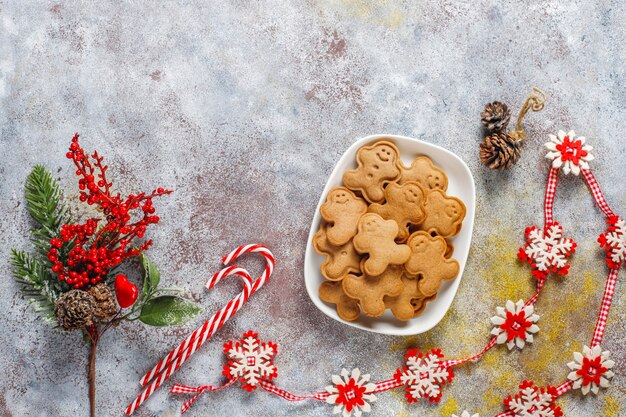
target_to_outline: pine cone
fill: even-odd
[[[502,133],[493,133],[493,134],[486,136],[484,141],[480,145],[480,158],[482,163],[490,169],[507,169],[518,161],[520,154],[520,142],[508,134]]]
[[[95,303],[94,315],[97,320],[107,320],[114,316],[117,312],[117,306],[113,292],[109,286],[103,283],[100,283],[90,288],[88,292],[93,296]]]
[[[498,101],[486,104],[483,112],[481,114],[481,120],[486,129],[490,132],[502,132],[507,128],[511,115],[507,105]]]
[[[71,330],[88,327],[93,324],[94,313],[96,302],[94,298],[89,292],[81,290],[73,289],[63,294],[57,299],[55,307],[55,313],[57,317],[58,323],[64,330]]]

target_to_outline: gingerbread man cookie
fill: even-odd
[[[367,210],[367,203],[345,187],[338,187],[331,190],[328,195],[326,201],[320,208],[320,212],[322,216],[328,223],[326,230],[327,239],[332,245],[339,246],[346,244],[357,232],[357,226],[359,219]]]
[[[423,300],[425,297],[418,288],[418,278],[405,275],[401,278],[403,285],[402,293],[394,297],[388,296],[384,298],[385,306],[390,309],[395,317],[400,320],[405,321],[415,317],[416,303],[414,300]],[[421,309],[421,304],[417,307]]]
[[[425,156],[418,156],[411,165],[410,167],[405,167],[402,163],[401,166],[402,175],[398,183],[403,184],[410,181],[416,181],[426,190],[437,190],[447,191],[448,180],[444,171],[434,165],[431,159]]]
[[[446,238],[457,234],[461,227],[461,225],[466,213],[465,207],[461,200],[455,197],[447,196],[443,191],[437,190],[429,191],[425,202],[426,216],[419,229],[433,233]]]
[[[440,236],[433,236],[423,231],[418,231],[411,235],[407,243],[411,251],[410,259],[405,263],[405,268],[409,274],[422,276],[418,283],[418,287],[422,294],[428,297],[434,295],[439,288],[442,280],[447,280],[455,278],[459,271],[459,265],[456,260],[445,258],[446,248],[447,247],[445,239]]]
[[[342,282],[323,282],[319,289],[319,297],[325,302],[335,304],[337,312],[340,318],[349,321],[353,321],[357,319],[360,313],[360,311],[357,300],[346,295],[342,287]]]
[[[361,258],[350,241],[342,246],[335,246],[328,242],[326,231],[327,225],[322,225],[320,229],[313,237],[313,246],[316,252],[327,257],[320,268],[323,276],[328,280],[335,281],[342,279],[347,274],[353,272],[360,272],[360,264]]]
[[[343,176],[343,183],[350,189],[360,191],[368,202],[382,202],[384,198],[383,186],[387,183],[393,181],[399,178],[400,174],[399,152],[395,145],[387,141],[380,141],[370,146],[365,146],[359,149],[357,153],[357,169],[346,171]]]
[[[402,292],[403,286],[401,278],[404,272],[402,267],[397,265],[388,267],[380,276],[368,276],[370,275],[357,276],[350,274],[346,276],[342,282],[344,292],[350,297],[357,299],[362,310],[366,314],[373,317],[379,317],[385,312],[386,308],[384,300],[384,296],[397,296]]]
[[[384,219],[396,221],[399,227],[399,233],[398,237],[400,241],[406,241],[409,235],[407,224],[418,224],[422,222],[426,216],[424,205],[425,196],[422,187],[416,182],[407,182],[402,185],[395,183],[391,183],[385,188],[384,192],[386,203],[382,204],[374,203],[369,206],[368,212],[379,214]]]
[[[377,214],[373,213],[367,213],[361,217],[358,223],[358,232],[353,240],[354,246],[359,253],[365,253],[369,254],[369,258],[363,263],[363,270],[367,275],[374,276],[380,275],[386,270],[389,265],[400,265],[405,263],[409,259],[411,252],[408,245],[398,244],[394,241],[398,234],[399,230],[397,223],[393,220],[386,220]]]

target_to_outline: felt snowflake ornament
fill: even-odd
[[[421,398],[427,398],[431,402],[439,402],[442,395],[442,386],[452,381],[454,374],[451,368],[445,365],[443,359],[444,356],[439,349],[433,349],[428,353],[424,354],[417,349],[409,349],[405,356],[406,362],[406,366],[397,370],[394,377],[398,382],[406,385],[406,392],[405,396],[409,403],[416,402]]]
[[[459,416],[458,416],[455,414],[454,414],[450,417],[480,417],[478,413],[471,415],[470,414],[468,411],[463,411],[463,413]]]
[[[250,392],[255,389],[260,381],[270,381],[277,376],[277,369],[273,362],[273,358],[277,353],[277,345],[271,342],[260,342],[258,338],[258,334],[252,331],[248,331],[243,335],[243,339],[236,342],[230,341],[224,344],[224,352],[228,358],[228,364],[224,366],[223,375],[230,379],[238,379],[243,384],[242,388]]]
[[[507,411],[511,412],[517,417],[559,417],[563,416],[562,410],[554,402],[558,396],[554,387],[549,386],[545,388],[536,387],[532,381],[523,381],[519,387],[520,391],[514,396],[510,396],[504,400]]]
[[[599,236],[598,241],[600,244],[607,252],[606,261],[609,267],[616,269],[626,262],[626,221],[618,216],[611,216],[607,221],[609,226],[607,232]]]
[[[561,168],[565,174],[573,173],[575,175],[579,175],[581,169],[589,169],[588,162],[594,159],[593,155],[589,152],[593,149],[590,145],[585,145],[585,137],[576,137],[575,132],[571,131],[566,134],[564,131],[559,131],[557,136],[553,135],[549,135],[550,141],[544,145],[549,151],[546,155],[547,158],[552,160],[552,167],[557,169]]]
[[[573,389],[581,389],[583,395],[587,395],[590,391],[597,395],[600,388],[605,388],[609,386],[609,379],[615,375],[611,370],[615,363],[609,359],[610,351],[602,351],[601,347],[598,345],[593,348],[583,346],[583,353],[577,352],[574,353],[574,361],[568,363],[568,367],[572,370],[568,376],[569,380],[573,381]]]
[[[568,259],[576,250],[576,244],[572,239],[563,237],[563,228],[558,222],[554,222],[546,226],[545,231],[534,226],[527,228],[525,232],[526,244],[518,251],[518,258],[532,266],[532,274],[537,279],[545,279],[550,272],[555,272],[561,275],[566,275],[569,270]]]
[[[504,307],[496,307],[497,315],[492,317],[491,321],[495,326],[490,333],[497,337],[496,341],[499,345],[506,343],[509,350],[516,346],[520,349],[524,348],[526,342],[533,343],[533,334],[537,333],[540,329],[535,323],[539,320],[540,316],[534,313],[534,309],[533,305],[524,306],[524,301],[520,300],[515,304],[509,299]]]
[[[341,413],[343,417],[350,417],[354,411],[354,417],[360,417],[364,411],[369,413],[371,409],[370,402],[376,401],[376,397],[372,394],[376,388],[376,384],[370,382],[370,374],[361,375],[359,369],[355,367],[350,374],[346,369],[342,369],[341,375],[333,375],[332,378],[333,385],[326,387],[326,392],[331,395],[326,398],[326,402],[335,405],[333,413],[337,414]]]

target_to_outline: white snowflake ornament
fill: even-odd
[[[565,174],[573,173],[575,175],[579,175],[581,169],[589,169],[588,162],[594,159],[593,155],[589,152],[593,149],[590,145],[585,145],[585,137],[576,137],[574,130],[567,133],[563,131],[559,131],[557,136],[553,135],[549,135],[550,141],[544,145],[549,151],[546,155],[547,158],[552,160],[552,167],[557,169],[561,168]]]
[[[248,391],[256,389],[260,381],[270,381],[277,376],[277,369],[273,362],[273,358],[277,353],[277,345],[271,342],[260,342],[258,338],[258,334],[252,331],[248,331],[243,335],[243,339],[236,342],[230,341],[224,344],[224,352],[228,358],[228,363],[224,366],[223,375],[230,379],[237,379],[243,384],[242,388]]]
[[[602,247],[607,251],[606,260],[609,268],[616,269],[626,262],[626,221],[618,216],[611,216],[607,222],[609,226],[607,231],[598,238],[601,247]]]
[[[574,360],[566,365],[573,371],[568,374],[568,379],[573,382],[573,389],[581,389],[582,395],[587,395],[590,391],[597,395],[600,388],[605,388],[609,386],[609,379],[615,375],[611,370],[615,364],[610,358],[610,351],[602,351],[601,347],[598,345],[593,348],[583,346],[583,353],[577,352],[574,353]]]
[[[480,417],[478,413],[471,415],[470,414],[468,411],[463,411],[463,413],[459,416],[458,416],[455,414],[454,414],[450,417]]]
[[[561,408],[557,406],[554,402],[558,396],[555,388],[550,386],[543,388],[536,387],[532,381],[523,381],[519,387],[520,391],[514,396],[510,396],[504,400],[507,411],[512,412],[515,417],[562,417],[563,415]]]
[[[416,402],[421,398],[427,398],[431,402],[439,402],[442,395],[442,386],[452,381],[454,374],[451,368],[445,365],[443,359],[444,356],[439,349],[433,349],[429,352],[425,354],[416,349],[409,349],[405,356],[406,362],[406,366],[397,370],[394,376],[395,379],[406,386],[406,392],[405,396],[409,403]]]
[[[526,343],[533,343],[533,335],[540,330],[536,323],[539,320],[540,316],[534,313],[534,309],[533,305],[524,306],[524,301],[520,300],[515,304],[509,299],[504,307],[496,307],[497,315],[492,317],[491,322],[496,326],[492,329],[491,334],[497,337],[496,341],[499,345],[506,343],[509,350],[516,346],[520,349],[523,349]]]
[[[376,388],[376,384],[369,382],[370,378],[369,374],[361,375],[359,369],[355,367],[350,374],[346,369],[342,369],[341,375],[333,375],[332,378],[333,385],[326,387],[326,391],[329,395],[326,399],[327,403],[335,405],[333,412],[335,414],[341,413],[343,417],[351,417],[353,412],[355,417],[361,417],[363,412],[369,413],[371,409],[370,403],[376,401],[376,397],[372,394]]]
[[[572,239],[563,237],[563,228],[558,222],[554,222],[546,226],[545,231],[534,226],[530,227],[525,230],[525,238],[527,243],[518,251],[518,258],[532,266],[532,272],[536,279],[545,279],[550,272],[554,272],[560,275],[566,275],[569,270],[568,259],[576,250],[576,244]]]

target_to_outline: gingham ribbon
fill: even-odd
[[[595,328],[590,347],[592,348],[600,344],[602,341],[603,336],[606,329],[606,325],[613,297],[618,276],[618,269],[610,269],[606,284],[598,318]]]
[[[206,287],[210,290],[225,277],[232,275],[236,275],[240,277],[244,285],[242,292],[232,299],[201,326],[191,334],[142,377],[141,384],[146,387],[125,410],[126,415],[130,415],[146,400],[201,346],[231,317],[236,314],[252,295],[262,287],[272,274],[275,261],[273,255],[265,246],[257,244],[249,244],[237,248],[222,258],[222,264],[227,265],[245,253],[259,253],[265,257],[266,265],[262,275],[253,281],[249,274],[245,269],[235,266],[229,266],[214,274],[211,279],[207,282]]]
[[[193,387],[178,384],[174,384],[171,389],[169,393],[176,394],[188,394],[193,393],[197,394],[190,399],[184,402],[181,408],[181,414],[184,414],[193,404],[199,397],[207,391],[215,391],[223,389],[228,387],[234,383],[237,379],[231,379],[223,385],[219,386],[214,386],[208,385]]]
[[[581,171],[586,182],[598,207],[607,217],[611,217],[616,215],[609,206],[607,202],[595,177],[591,171],[583,169]]]
[[[554,222],[553,215],[553,211],[556,189],[558,181],[558,175],[559,169],[557,168],[550,167],[547,182],[545,195],[544,200],[544,221],[546,226]]]

